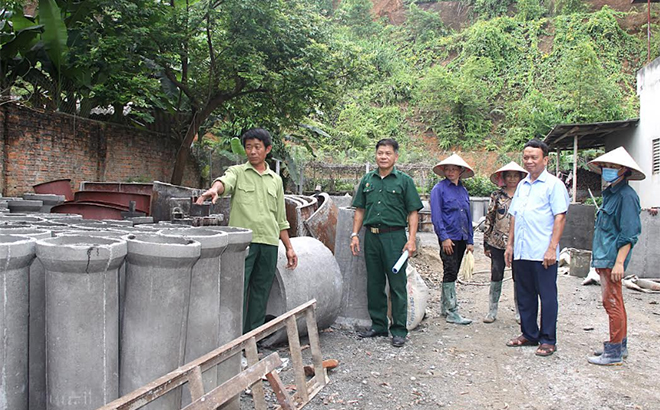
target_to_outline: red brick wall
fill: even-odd
[[[70,178],[76,191],[81,181],[115,181],[119,182],[138,181],[149,182],[155,180],[169,182],[178,145],[174,140],[162,134],[148,132],[129,127],[78,118],[67,114],[38,111],[14,105],[0,106],[0,152],[4,159],[0,169],[3,173],[0,182],[3,196],[16,196],[32,191],[32,185],[57,179]],[[183,185],[197,187],[200,179],[196,164],[191,159],[186,168]]]

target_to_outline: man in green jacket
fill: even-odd
[[[287,268],[294,269],[297,265],[297,256],[291,244],[287,230],[290,226],[286,218],[282,178],[270,169],[265,158],[272,148],[272,141],[269,132],[260,127],[246,131],[241,137],[248,159],[247,163],[228,168],[224,175],[214,181],[211,188],[198,197],[197,203],[201,204],[210,197],[215,204],[218,197],[225,194],[231,194],[231,210],[229,220],[230,226],[252,229],[252,240],[245,262],[244,287],[243,334],[264,324],[268,299],[275,273],[277,262],[279,239],[286,248]]]
[[[398,143],[392,139],[381,139],[376,145],[376,160],[378,168],[364,176],[361,181],[352,204],[356,208],[350,245],[353,256],[360,252],[359,232],[363,224],[367,228],[364,247],[367,273],[367,287],[368,309],[372,322],[371,329],[358,333],[360,337],[388,336],[387,297],[385,290],[386,279],[389,283],[392,312],[392,321],[389,331],[392,335],[392,346],[399,347],[404,345],[407,332],[407,290],[406,263],[402,266],[399,273],[393,273],[392,268],[405,250],[411,255],[416,249],[415,241],[418,224],[418,213],[423,207],[412,177],[393,168],[398,157]],[[409,225],[409,238],[406,238],[405,225]]]

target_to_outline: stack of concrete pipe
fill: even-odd
[[[252,238],[251,230],[221,226],[195,228],[163,224],[127,225],[121,226],[113,221],[83,221],[78,215],[32,214],[0,214],[0,283],[3,287],[0,303],[0,331],[8,336],[0,346],[0,367],[5,378],[0,386],[0,409],[88,410],[97,408],[241,336],[245,255]],[[313,298],[317,298],[317,321],[320,329],[331,325],[339,315],[342,290],[341,270],[328,248],[311,237],[292,238],[300,263],[294,271],[287,270],[284,248],[280,247],[277,271],[267,315],[277,316]],[[240,373],[240,355],[236,355],[203,375],[206,392]],[[188,388],[173,391],[146,408],[179,409],[190,402]],[[237,397],[224,408],[239,410]],[[271,344],[286,340],[283,333],[270,339]],[[307,327],[298,329],[304,334]]]
[[[217,227],[213,230],[152,225],[137,227],[86,221],[70,215],[60,219],[69,223],[43,219],[43,215],[30,214],[0,220],[0,282],[4,291],[0,296],[0,330],[8,336],[0,346],[0,369],[5,377],[0,388],[0,408],[16,410],[39,409],[95,409],[240,336],[242,328],[242,294],[245,251],[251,239],[251,231],[237,228]],[[238,356],[204,375],[205,388],[209,390],[241,372]],[[182,407],[181,389],[157,401],[149,408],[178,409]],[[187,394],[183,399],[184,405],[191,400]]]

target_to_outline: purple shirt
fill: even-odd
[[[432,220],[435,232],[441,242],[447,239],[456,240],[464,240],[471,245],[473,244],[473,234],[472,219],[468,192],[459,179],[458,185],[454,184],[448,179],[444,179],[435,185],[431,192],[430,203]]]

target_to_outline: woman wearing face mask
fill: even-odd
[[[436,184],[432,190],[430,198],[431,213],[434,229],[440,243],[440,255],[443,265],[443,278],[441,300],[441,311],[447,322],[464,325],[470,324],[472,321],[461,316],[458,312],[458,305],[456,295],[456,282],[460,266],[465,252],[473,252],[473,231],[469,197],[468,192],[461,182],[461,179],[474,176],[474,172],[460,156],[454,154],[433,167],[434,173],[446,178]]]
[[[603,203],[598,212],[595,227],[592,252],[592,265],[600,275],[602,292],[602,303],[609,317],[609,341],[604,342],[604,350],[594,352],[594,356],[587,358],[590,363],[598,365],[622,365],[622,359],[628,356],[627,341],[627,317],[622,292],[622,279],[631,257],[631,252],[641,232],[640,213],[641,209],[638,195],[628,184],[628,180],[642,180],[646,177],[638,165],[622,146],[589,162],[588,165],[591,170],[602,175],[603,183],[608,187],[603,190]]]
[[[511,216],[508,212],[510,204],[518,184],[528,173],[516,163],[512,161],[496,171],[490,176],[490,180],[501,188],[491,194],[490,203],[485,222],[484,241],[484,254],[491,259],[491,281],[489,295],[489,312],[482,321],[486,323],[493,323],[496,319],[501,291],[505,265],[504,254],[508,240]],[[520,323],[514,286],[514,297],[516,308],[516,321]],[[515,277],[512,270],[512,277],[515,282]]]

